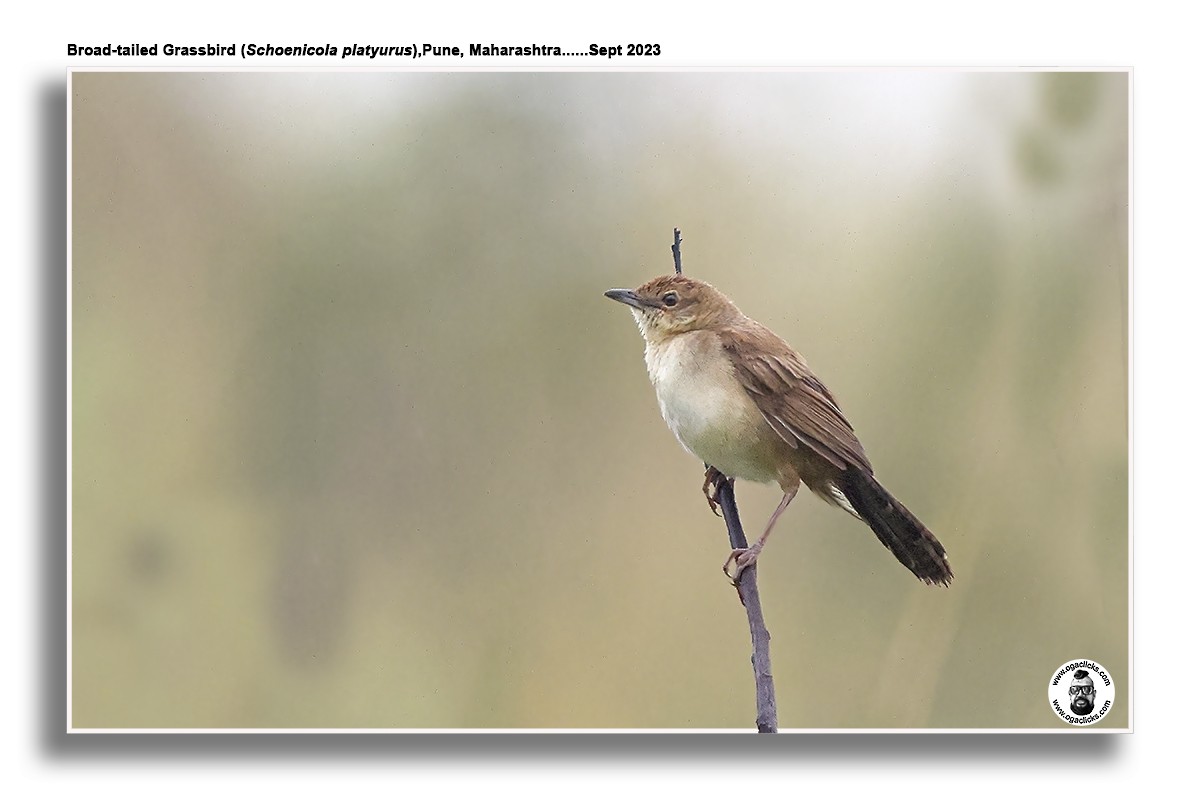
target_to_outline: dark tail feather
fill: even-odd
[[[838,482],[838,487],[852,506],[875,533],[878,538],[909,570],[926,583],[948,586],[954,576],[945,555],[945,550],[935,537],[922,523],[871,476],[851,467]]]

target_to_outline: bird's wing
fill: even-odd
[[[736,376],[772,429],[792,447],[806,446],[838,469],[854,466],[870,473],[871,467],[852,427],[838,407],[832,394],[812,372],[802,358],[779,337],[763,326],[755,324],[722,329],[720,334],[723,346],[735,366]]]

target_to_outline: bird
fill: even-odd
[[[745,314],[712,284],[676,273],[655,278],[634,289],[612,289],[603,293],[610,299],[629,306],[645,344],[645,363],[663,418],[683,447],[707,466],[703,490],[715,514],[715,491],[721,479],[778,484],[784,494],[760,537],[750,547],[733,549],[722,568],[736,585],[740,574],[757,561],[769,536],[802,485],[822,499],[865,522],[896,559],[926,584],[948,586],[954,577],[943,546],[925,525],[878,482],[862,445],[831,392],[787,341]]]

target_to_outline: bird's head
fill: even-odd
[[[647,342],[661,341],[678,334],[728,324],[741,317],[741,313],[733,303],[719,291],[705,282],[676,274],[655,278],[635,289],[613,289],[605,292],[605,296],[630,306],[640,331]]]

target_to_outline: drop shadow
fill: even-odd
[[[941,763],[953,758],[996,764],[1013,762],[1094,765],[1117,757],[1126,738],[1109,735],[970,734],[747,736],[734,734],[492,734],[476,733],[426,734],[140,733],[67,733],[67,583],[67,345],[67,100],[67,86],[56,82],[42,86],[37,96],[38,160],[41,176],[39,248],[39,374],[36,386],[40,445],[40,525],[39,647],[35,650],[40,686],[39,751],[48,761],[106,761],[227,762],[274,761],[450,761],[498,762],[560,760],[587,762],[707,762],[715,758],[766,761],[896,764]]]

